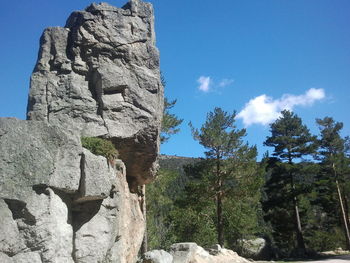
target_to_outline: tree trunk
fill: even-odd
[[[296,234],[297,236],[297,247],[305,252],[305,248],[306,249],[304,240],[302,230],[301,223],[298,206],[298,202],[296,197],[293,198],[293,199],[295,215]]]
[[[216,189],[217,213],[217,226],[218,242],[221,247],[223,247],[224,242],[223,231],[223,227],[222,208],[222,180],[221,173],[220,160],[220,156],[221,155],[217,154],[216,165],[217,189]]]
[[[219,243],[222,248],[224,243],[223,232],[223,226],[222,209],[222,196],[220,191],[217,195],[217,225],[218,239],[218,243]]]
[[[303,251],[301,252],[304,253],[305,253],[306,249],[304,240],[302,230],[301,222],[299,213],[298,202],[297,197],[295,191],[294,177],[291,171],[290,176],[291,184],[293,199],[294,213],[295,225],[295,229],[297,241],[297,248]]]
[[[147,252],[148,250],[148,239],[147,232],[148,234],[147,227],[146,206],[146,185],[143,185],[142,188],[141,192],[141,196],[140,207],[144,218],[145,224],[145,230],[143,240],[141,246],[141,254],[143,254]]]
[[[341,211],[342,219],[344,227],[344,233],[346,241],[346,249],[349,250],[350,250],[350,238],[348,221],[344,206],[343,200],[339,184],[338,180],[337,179],[335,180],[336,184],[337,190],[339,202],[340,207]]]
[[[345,213],[347,221],[348,229],[349,227],[350,228],[350,224],[349,212],[348,201],[345,195],[344,194],[342,195],[343,197],[344,203]],[[344,187],[342,190],[343,193],[345,192]],[[350,233],[350,229],[349,229],[349,231]]]

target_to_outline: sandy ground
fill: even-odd
[[[335,256],[331,258],[319,260],[313,261],[299,261],[299,263],[350,263],[350,255],[338,255],[340,256]]]

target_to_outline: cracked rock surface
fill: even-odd
[[[41,37],[39,57],[31,78],[31,85],[27,110],[27,119],[47,121],[79,135],[110,138],[115,144],[120,154],[120,158],[125,162],[129,179],[135,186],[144,184],[152,180],[157,167],[156,162],[159,145],[159,133],[163,104],[163,88],[160,81],[159,60],[159,53],[155,45],[154,20],[152,6],[139,0],[132,0],[122,8],[117,8],[104,3],[91,5],[84,11],[73,12],[68,19],[65,27],[55,27],[46,29]]]
[[[145,224],[140,208],[138,195],[130,192],[126,177],[126,169],[124,163],[120,160],[116,160],[113,166],[103,156],[97,156],[82,148],[79,138],[75,137],[58,127],[45,122],[35,121],[25,121],[12,118],[0,118],[0,187],[0,262],[11,262],[15,263],[24,262],[80,262],[113,262],[124,263],[135,262],[142,241]]]
[[[140,198],[137,192],[138,186],[151,181],[156,173],[160,126],[163,107],[163,88],[160,81],[158,50],[155,46],[154,23],[152,6],[139,0],[130,0],[123,8],[117,8],[104,3],[91,5],[84,11],[73,12],[67,21],[66,26],[46,29],[41,37],[39,57],[32,76],[27,111],[27,120],[0,117],[0,262],[11,263],[88,263],[93,262],[130,263],[136,262],[145,227],[145,223],[140,207]],[[101,137],[112,141],[119,153],[119,159],[110,162],[104,157],[95,155],[81,146],[81,136]]]

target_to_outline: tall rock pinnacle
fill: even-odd
[[[126,163],[128,179],[132,184],[140,185],[150,180],[154,173],[154,165],[159,146],[158,138],[163,106],[163,88],[160,81],[159,60],[159,53],[155,45],[154,21],[152,5],[138,0],[132,0],[122,8],[117,8],[104,3],[91,5],[84,11],[73,12],[68,19],[64,28],[58,27],[46,29],[41,37],[39,57],[31,78],[31,85],[27,110],[28,120],[44,120],[84,136],[97,136],[111,139],[115,144],[120,154],[120,158]]]

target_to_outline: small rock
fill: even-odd
[[[153,251],[149,251],[144,254],[140,262],[141,263],[172,263],[173,261],[173,256],[169,253],[163,250],[151,250]]]

